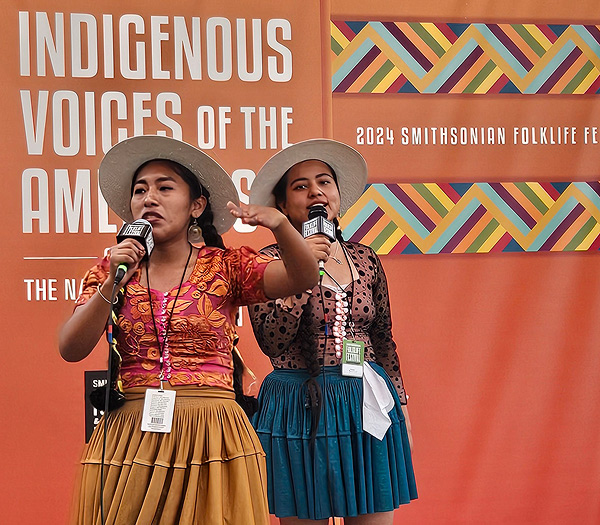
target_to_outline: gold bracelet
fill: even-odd
[[[110,300],[105,297],[102,293],[100,289],[100,284],[98,284],[97,287],[97,291],[100,296],[103,300],[109,304],[111,304],[111,302]],[[115,298],[114,302],[112,304],[116,304],[118,300],[118,298]]]

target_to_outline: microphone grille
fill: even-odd
[[[315,204],[309,208],[308,218],[309,220],[314,218],[319,217],[327,218],[327,212],[325,206],[321,204]]]
[[[132,224],[149,227],[152,232],[152,226],[150,222],[145,219],[142,218],[134,220],[131,224]]]

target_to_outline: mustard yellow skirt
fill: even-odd
[[[233,392],[215,388],[186,386],[177,390],[172,432],[168,434],[140,431],[145,388],[128,390],[126,404],[109,415],[105,461],[104,509],[107,525],[139,525],[214,524],[265,525],[269,523],[266,490],[265,455],[256,434],[243,411],[235,401]],[[72,523],[79,525],[100,525],[100,474],[104,425],[102,420],[97,426],[83,455],[81,478]]]

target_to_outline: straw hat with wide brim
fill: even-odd
[[[308,160],[319,160],[329,165],[335,173],[340,193],[340,214],[345,213],[358,199],[363,192],[367,181],[367,166],[365,160],[360,153],[353,148],[343,143],[330,139],[310,139],[290,146],[277,153],[269,159],[259,171],[252,185],[250,192],[250,203],[255,204],[276,207],[275,198],[273,194],[273,189],[282,176],[295,164]]]
[[[223,234],[233,225],[235,219],[226,207],[228,201],[239,204],[238,193],[229,175],[220,165],[205,153],[190,144],[166,136],[149,135],[129,138],[118,143],[107,152],[99,167],[99,183],[101,191],[110,208],[126,222],[131,222],[133,218],[130,207],[132,181],[135,173],[141,165],[150,160],[163,159],[176,162],[187,168],[195,175],[199,182],[210,194],[210,202],[214,217],[213,223],[218,233]]]

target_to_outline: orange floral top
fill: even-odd
[[[136,272],[124,288],[124,302],[118,313],[116,341],[122,360],[120,376],[124,387],[159,385],[160,365],[160,347],[163,347],[163,373],[172,385],[207,385],[233,390],[233,375],[232,350],[235,333],[235,319],[239,306],[267,301],[264,291],[263,280],[265,268],[273,259],[262,255],[247,247],[223,250],[215,247],[202,247],[199,252],[194,268],[188,280],[183,283],[177,301],[173,304],[178,290],[177,286],[165,293],[150,288],[152,304],[158,337],[158,344],[151,313],[148,289],[139,283],[140,271]],[[97,285],[103,283],[108,276],[109,260],[105,257],[85,275],[76,306],[84,304],[97,290]],[[172,307],[173,313],[167,333],[166,329]]]

